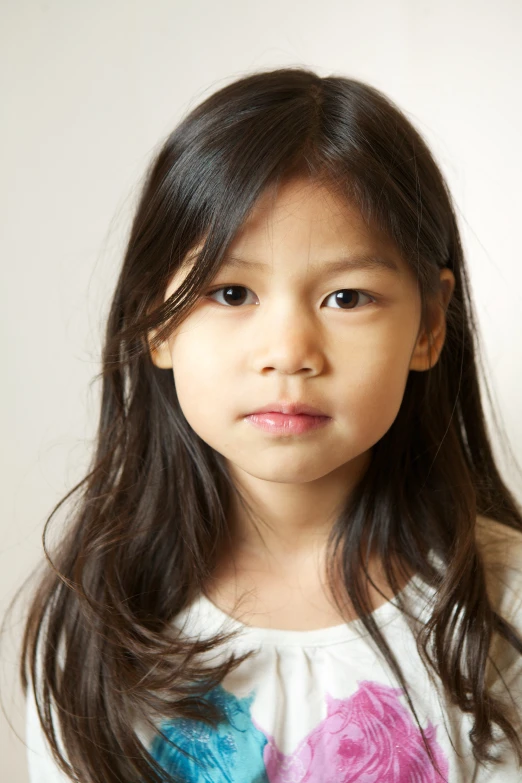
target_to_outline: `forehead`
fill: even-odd
[[[293,231],[305,236],[313,234],[320,241],[332,241],[332,235],[339,234],[341,239],[344,235],[356,237],[361,241],[386,241],[384,235],[369,226],[356,206],[325,185],[316,183],[304,178],[294,178],[275,187],[268,188],[259,198],[236,235],[235,241],[239,243],[246,237],[263,234],[267,229],[273,232],[280,227],[283,232]]]
[[[297,264],[304,263],[308,272],[327,272],[332,273],[364,268],[402,275],[411,274],[411,270],[394,243],[382,231],[368,223],[355,205],[343,198],[333,189],[304,179],[295,178],[274,188],[267,189],[257,201],[230,244],[225,254],[224,263],[227,267],[262,270],[277,260],[290,260]],[[194,265],[203,246],[202,241],[186,255],[182,266],[186,270]]]

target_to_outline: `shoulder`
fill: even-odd
[[[26,709],[25,738],[27,767],[30,783],[70,783],[70,779],[58,766],[53,756],[48,742],[41,725],[34,697],[34,693],[30,685],[26,697]],[[60,734],[58,730],[58,743],[63,751]]]
[[[520,612],[522,608],[522,531],[515,530],[496,520],[482,516],[477,516],[476,533],[477,544],[483,561],[489,594],[496,610],[509,620],[509,615],[518,614],[520,619]]]
[[[493,518],[482,515],[477,515],[476,522],[476,527],[477,539],[482,546],[493,547],[502,547],[508,542],[516,544],[522,549],[522,530],[517,530]]]
[[[476,539],[484,566],[488,594],[494,610],[512,626],[520,637],[522,637],[522,533],[488,517],[477,516]],[[504,640],[497,637],[492,641],[491,655],[503,672],[521,670],[517,676],[519,680],[522,673],[522,657]]]
[[[491,597],[509,602],[509,597],[522,599],[522,531],[513,529],[498,521],[484,516],[477,516],[476,531],[476,540],[484,565],[488,586],[492,592]]]

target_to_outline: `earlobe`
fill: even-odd
[[[157,367],[161,369],[172,369],[172,359],[170,353],[168,341],[166,340],[153,347],[152,342],[160,330],[158,327],[147,331],[147,341],[152,362]],[[158,296],[148,309],[146,315],[150,315],[154,312],[156,308],[160,307],[164,300],[164,296]]]
[[[156,333],[156,329],[148,333],[148,339],[149,349],[152,361],[155,366],[162,369],[172,369],[172,359],[167,341],[163,341],[158,347],[154,348],[152,347],[151,342]]]
[[[454,275],[447,267],[440,271],[440,295],[438,300],[433,306],[430,316],[430,329],[423,328],[419,334],[410,362],[409,370],[424,371],[431,369],[438,361],[445,341],[446,333],[446,311],[454,289],[455,283]]]
[[[422,330],[417,341],[414,351],[411,358],[409,369],[415,371],[425,371],[431,369],[437,362],[441,353],[445,338],[445,320],[442,320],[439,326],[431,330],[431,345],[427,330]]]

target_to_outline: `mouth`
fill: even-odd
[[[306,416],[317,417],[330,418],[321,410],[303,403],[289,403],[271,403],[250,413],[249,415],[275,414],[275,413],[287,416],[298,416],[302,415]]]
[[[306,413],[290,414],[283,413],[276,411],[259,411],[245,416],[245,420],[257,428],[269,433],[279,435],[300,435],[323,427],[332,420],[327,415],[314,415]]]

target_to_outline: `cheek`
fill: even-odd
[[[376,380],[370,379],[369,383],[362,382],[353,392],[357,397],[358,422],[365,428],[374,429],[379,433],[384,434],[396,418],[403,398],[406,380],[402,374],[393,376],[389,374],[384,378],[380,375]]]
[[[397,340],[384,339],[367,342],[354,346],[344,354],[352,358],[339,373],[339,384],[337,398],[345,401],[340,407],[350,425],[362,430],[373,430],[378,437],[383,435],[395,420],[402,401],[409,371],[410,357],[413,346],[413,339],[410,333]]]
[[[226,363],[221,352],[215,350],[215,346],[208,344],[203,330],[194,329],[180,334],[171,343],[171,353],[175,386],[180,406],[186,419],[198,435],[209,442],[212,432],[218,430],[220,419],[219,412],[223,412],[231,401],[226,386],[226,378],[222,377],[226,369]]]

